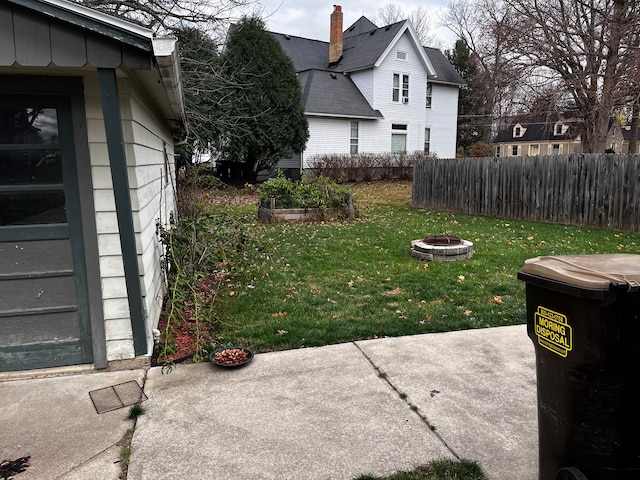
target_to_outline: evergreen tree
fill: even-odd
[[[242,163],[245,176],[249,181],[254,181],[259,171],[273,168],[280,159],[291,157],[292,153],[304,151],[308,135],[308,125],[301,102],[301,91],[292,62],[283,51],[276,39],[265,30],[263,21],[255,17],[245,17],[231,28],[224,57],[224,65],[228,72],[232,72],[236,83],[231,107],[236,123],[229,126],[227,138],[223,150],[228,160]]]
[[[464,40],[458,39],[455,44],[453,49],[445,52],[449,60],[466,82],[466,86],[461,88],[459,96],[457,143],[457,149],[466,155],[472,154],[472,146],[476,143],[490,143],[491,131],[491,106],[488,101],[489,97],[487,90],[487,84],[483,82],[472,53],[467,44]]]

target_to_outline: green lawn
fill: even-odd
[[[358,220],[308,224],[262,224],[257,222],[255,205],[230,200],[211,208],[241,222],[246,229],[242,248],[232,261],[232,274],[221,284],[209,313],[210,337],[218,344],[241,344],[259,352],[321,345],[372,338],[517,324],[526,322],[524,284],[515,278],[525,259],[540,255],[603,253],[636,253],[639,239],[637,234],[567,226],[462,215],[411,208],[411,182],[393,182],[357,185],[352,188],[359,215]],[[442,232],[474,242],[475,254],[471,260],[455,262],[421,262],[409,256],[410,241]]]

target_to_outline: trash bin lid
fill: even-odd
[[[523,273],[558,281],[578,287],[593,289],[599,289],[608,290],[612,284],[620,286],[626,283],[629,289],[640,287],[640,254],[593,254],[591,255],[559,256],[543,256],[527,259],[521,271]]]

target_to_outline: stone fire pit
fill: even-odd
[[[473,256],[473,243],[454,236],[442,235],[430,236],[420,240],[415,240],[411,241],[411,256],[422,261],[454,261],[468,259]]]

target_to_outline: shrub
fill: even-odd
[[[334,154],[320,155],[313,158],[310,170],[314,176],[325,176],[337,182],[363,182],[374,180],[401,179],[411,179],[413,172],[413,165],[417,159],[428,157],[433,159],[434,155],[429,155],[423,152],[416,152],[405,154],[369,154],[365,153],[356,155],[342,154]]]
[[[347,207],[347,197],[350,192],[348,188],[337,184],[332,180],[323,176],[316,177],[308,181],[305,177],[300,181],[292,181],[280,173],[277,177],[269,179],[259,187],[259,200],[262,207],[270,208],[272,198],[275,198],[276,208],[301,208],[305,209],[316,208],[322,209],[331,208],[341,209]]]

